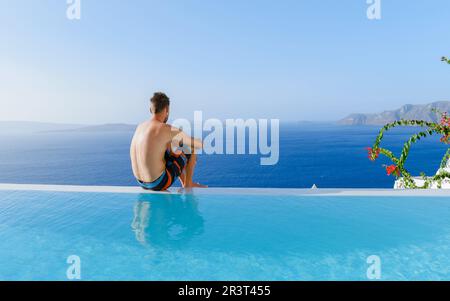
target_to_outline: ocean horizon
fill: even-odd
[[[260,166],[260,155],[200,155],[195,174],[195,180],[213,187],[229,187],[310,188],[314,185],[320,188],[393,188],[395,178],[387,176],[382,164],[391,164],[388,160],[382,159],[372,162],[367,159],[366,147],[371,146],[380,128],[379,126],[343,126],[330,123],[299,123],[280,123],[280,155],[278,164],[271,166]],[[84,132],[72,131],[25,132],[12,134],[1,132],[0,137],[3,142],[0,147],[0,183],[35,184],[90,185],[132,186],[137,184],[130,169],[129,146],[133,132],[127,131]],[[413,175],[419,175],[421,171],[431,176],[436,172],[446,148],[445,144],[435,142],[440,138],[436,136],[421,141],[413,146],[406,165]],[[398,153],[409,137],[418,128],[401,128],[388,132],[383,142],[385,146]]]

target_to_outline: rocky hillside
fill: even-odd
[[[450,101],[442,101],[424,105],[413,105],[407,104],[396,110],[386,111],[376,114],[352,114],[337,122],[343,125],[381,125],[402,119],[410,119],[432,121],[434,122],[439,121],[439,114],[433,112],[433,108],[443,112],[450,112]]]

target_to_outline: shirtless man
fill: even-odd
[[[138,182],[144,189],[156,191],[166,191],[179,177],[181,183],[184,188],[198,187],[207,187],[196,183],[192,180],[197,158],[195,151],[203,147],[202,141],[190,137],[180,130],[167,124],[169,115],[170,99],[163,93],[155,93],[151,100],[151,104],[150,111],[153,115],[151,119],[140,124],[137,128],[131,143],[130,152],[133,173]]]

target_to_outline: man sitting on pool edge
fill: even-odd
[[[167,124],[169,116],[170,100],[164,93],[159,92],[154,94],[150,101],[151,103],[150,111],[153,115],[151,119],[140,124],[137,128],[133,137],[130,149],[130,153],[133,173],[138,182],[144,189],[156,191],[166,191],[179,177],[181,183],[184,188],[200,187],[207,187],[193,182],[193,175],[197,158],[194,150],[203,149],[202,141],[190,137],[179,129]]]

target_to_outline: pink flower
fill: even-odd
[[[389,165],[391,166],[387,166],[386,169],[387,175],[389,176],[395,173],[396,176],[400,176],[400,172],[398,166],[394,165]]]
[[[375,161],[379,156],[380,153],[380,149],[376,149],[376,151],[375,151],[370,147],[365,148],[367,149],[368,153],[368,157],[371,161]]]

